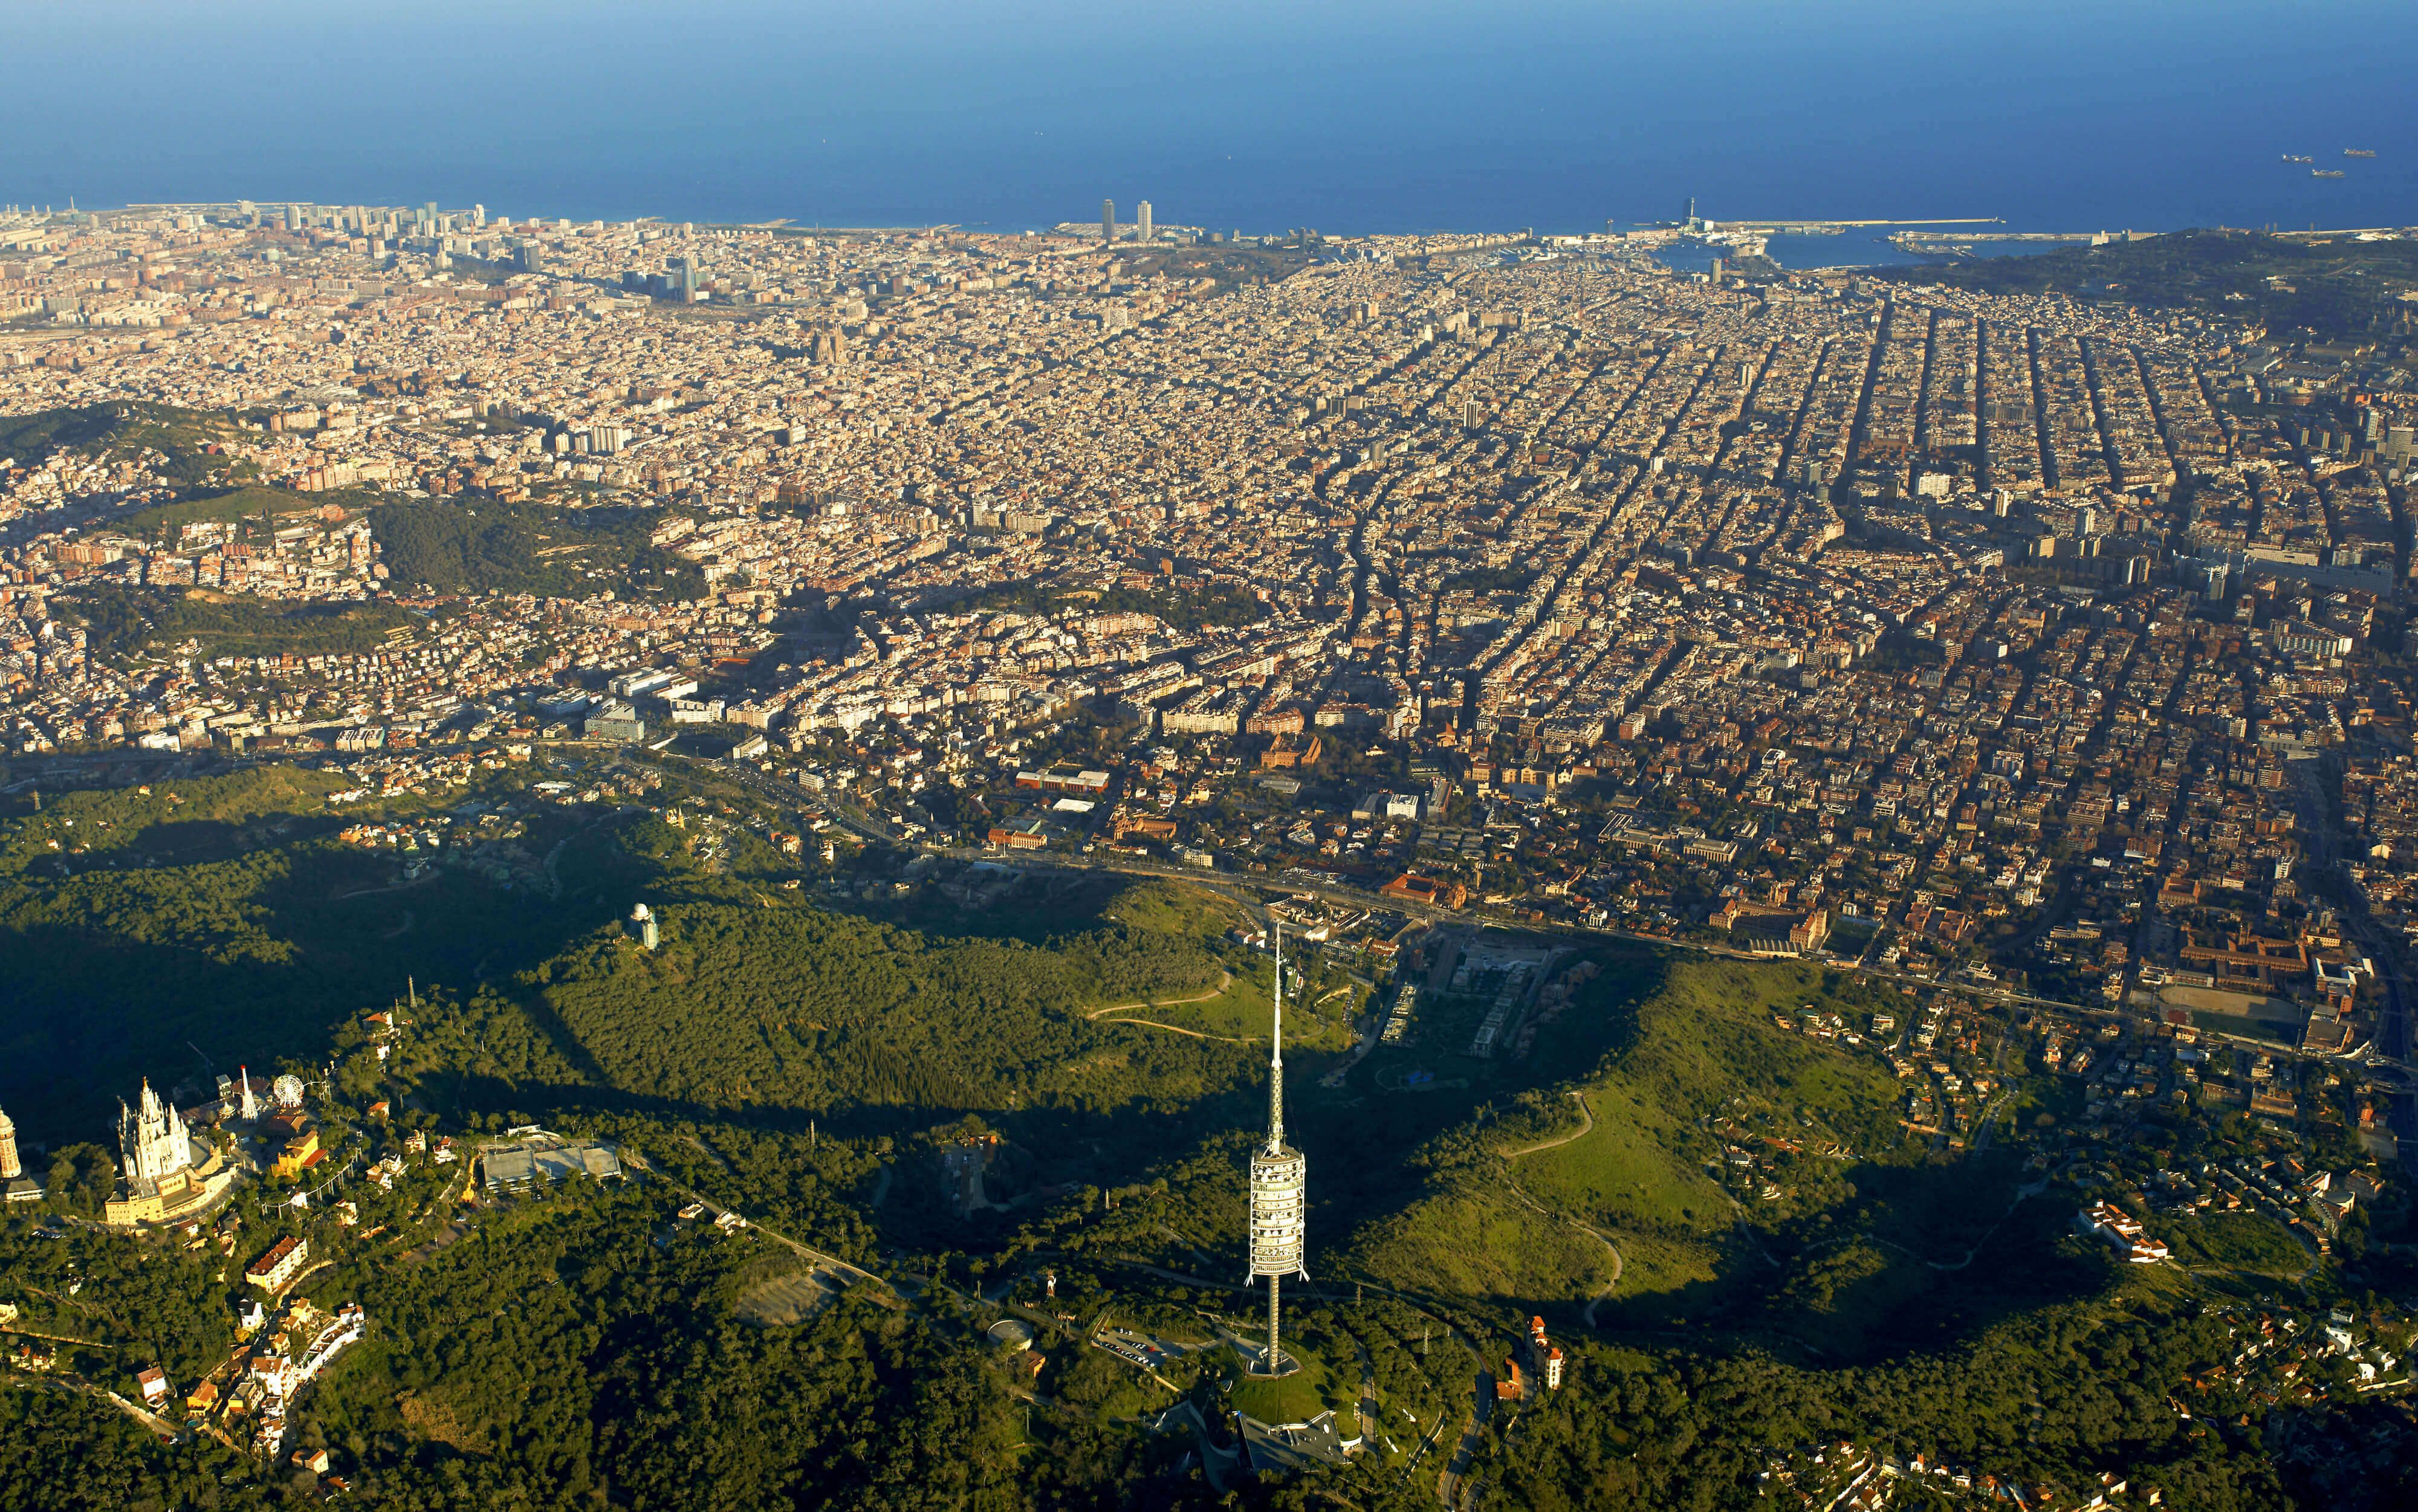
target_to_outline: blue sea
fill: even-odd
[[[2258,0],[2049,0],[2032,5],[1787,0],[1462,4],[1078,3],[529,3],[84,0],[54,6],[7,1],[9,90],[0,104],[0,203],[95,206],[231,198],[484,206],[508,215],[1027,229],[1152,201],[1158,223],[1263,233],[1302,226],[1344,233],[1531,227],[1559,233],[1678,218],[1690,197],[1714,218],[1999,217],[2013,230],[2173,229],[2192,224],[2374,226],[2418,221],[2417,5],[2355,0],[2310,7]],[[1808,262],[1902,260],[1869,232],[1805,248]],[[2319,181],[2287,152],[2347,175]]]

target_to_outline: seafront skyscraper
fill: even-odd
[[[1152,239],[1154,234],[1153,223],[1153,207],[1150,201],[1144,200],[1137,205],[1136,240],[1146,243]]]
[[[1273,1014],[1268,1137],[1264,1146],[1251,1156],[1249,1170],[1249,1276],[1268,1278],[1268,1343],[1254,1373],[1272,1376],[1287,1373],[1279,1346],[1280,1278],[1291,1274],[1307,1278],[1305,1259],[1306,1157],[1284,1143],[1281,1039],[1282,961],[1280,926],[1275,926],[1276,971]]]
[[[1114,200],[1104,198],[1101,207],[1101,238],[1104,243],[1113,243],[1116,238],[1117,231]]]

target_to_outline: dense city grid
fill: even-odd
[[[0,867],[29,1139],[0,1113],[8,1381],[157,1438],[148,1460],[35,1415],[11,1428],[42,1464],[411,1503],[642,1502],[835,1500],[857,1474],[938,1505],[1007,1473],[1033,1505],[1235,1504],[1227,1476],[1323,1476],[1383,1504],[1598,1505],[1752,1493],[1784,1505],[2274,1505],[2269,1488],[2360,1488],[2409,1459],[2408,1195],[2391,1172],[2410,1122],[2401,958],[2418,925],[2418,796],[2404,626],[2413,293],[2360,312],[2367,337],[2271,331],[2248,293],[2147,307],[2106,281],[2062,295],[1974,293],[1967,272],[1783,271],[1757,237],[1698,221],[1603,237],[1250,237],[1159,223],[1149,203],[1039,235],[517,221],[471,211],[235,204],[0,216]],[[1290,996],[1297,1082],[1269,1046],[1261,1145],[1257,1037]],[[711,1427],[714,1443],[626,1436],[642,1421]],[[792,1412],[734,1431],[703,1399]]]
[[[143,512],[187,491],[192,460],[157,448],[53,448],[0,460],[6,744],[18,755],[106,747],[375,750],[543,735],[642,739],[690,725],[925,843],[1082,848],[1384,888],[1398,899],[1846,955],[2071,1000],[2308,980],[2306,1044],[2354,1050],[2382,1032],[2359,987],[2401,924],[2418,775],[2360,733],[2407,718],[2397,663],[2369,654],[2399,580],[2395,506],[2410,433],[2383,401],[2335,429],[2290,424],[2274,408],[2338,389],[2357,354],[2279,350],[2221,319],[1864,278],[1676,272],[1648,255],[1669,237],[1406,238],[1012,236],[507,221],[478,212],[242,206],[12,219],[0,228],[0,300],[37,317],[0,347],[0,409],[19,415],[134,400],[214,426],[203,461],[299,506],[263,521]],[[508,596],[398,579],[379,518],[427,499],[627,518],[699,591],[667,596],[579,557],[594,590]],[[369,646],[223,653],[199,636],[103,656],[83,603],[105,587],[422,610]],[[1029,754],[1088,721],[1131,744],[1036,772]],[[2361,932],[2303,887],[2310,857],[2347,863]],[[1324,771],[1354,785],[1331,810],[1266,804]]]

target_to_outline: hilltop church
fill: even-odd
[[[192,1139],[175,1106],[159,1098],[145,1079],[137,1107],[129,1108],[121,1099],[119,1127],[121,1187],[106,1203],[103,1216],[112,1226],[169,1221],[202,1204],[212,1193],[194,1167]]]

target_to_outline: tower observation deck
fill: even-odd
[[[1282,1277],[1296,1275],[1305,1278],[1306,1157],[1284,1143],[1281,1047],[1281,1002],[1283,986],[1280,927],[1275,932],[1276,963],[1270,1081],[1269,1132],[1264,1145],[1253,1153],[1249,1165],[1248,1275],[1268,1279],[1268,1343],[1252,1373],[1271,1376],[1287,1374],[1290,1363],[1279,1349],[1280,1285]]]

